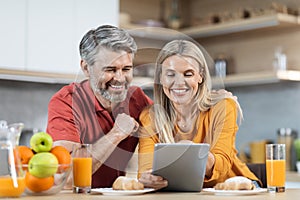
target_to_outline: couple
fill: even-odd
[[[210,76],[204,52],[198,45],[186,40],[175,40],[168,43],[164,46],[159,54],[156,62],[154,92],[154,102],[138,87],[130,86],[133,76],[133,61],[137,48],[135,41],[126,31],[110,25],[104,25],[86,32],[79,45],[81,59],[80,64],[83,72],[87,79],[79,83],[75,83],[65,86],[52,97],[49,103],[47,132],[53,137],[54,145],[63,145],[71,151],[74,144],[87,143],[92,143],[93,165],[92,188],[111,187],[116,178],[125,174],[125,169],[138,143],[139,143],[139,180],[147,187],[162,188],[167,186],[167,180],[151,174],[152,158],[155,143],[160,142],[170,143],[186,140],[196,143],[209,143],[211,147],[206,168],[204,187],[212,187],[216,184],[232,176],[241,175],[257,181],[257,177],[237,157],[237,152],[235,148],[235,135],[238,129],[236,121],[241,110],[235,98],[229,92],[211,92]]]

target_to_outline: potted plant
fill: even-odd
[[[297,160],[296,165],[298,173],[300,173],[300,140],[299,138],[294,141],[294,145],[296,153]]]

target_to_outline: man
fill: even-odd
[[[64,87],[51,98],[48,109],[48,122],[47,131],[53,138],[55,145],[63,145],[71,152],[73,148],[81,143],[88,143],[92,144],[93,167],[92,184],[92,188],[103,187],[111,187],[115,179],[121,175],[125,175],[125,169],[138,143],[138,138],[133,135],[137,131],[139,114],[144,108],[152,103],[151,99],[145,95],[141,89],[133,86],[129,86],[133,78],[133,59],[137,49],[134,39],[125,31],[116,27],[108,25],[104,25],[87,32],[82,39],[79,46],[81,59],[80,64],[83,72],[87,79],[79,83],[72,83]]]

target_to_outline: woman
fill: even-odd
[[[165,45],[158,56],[156,63],[155,81],[154,88],[154,105],[144,110],[140,116],[140,120],[144,129],[140,136],[139,145],[139,180],[147,187],[161,188],[167,186],[167,181],[161,177],[152,175],[151,172],[154,147],[154,143],[171,143],[180,142],[209,143],[210,147],[206,169],[204,187],[213,187],[216,183],[223,182],[228,178],[238,175],[244,176],[253,180],[258,180],[256,176],[237,158],[237,151],[235,147],[235,136],[238,129],[237,120],[239,115],[242,120],[242,112],[238,102],[230,93],[222,92],[221,93],[211,92],[211,80],[208,65],[208,61],[204,55],[205,51],[195,44],[186,40],[174,40]]]

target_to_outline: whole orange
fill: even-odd
[[[69,166],[70,163],[71,165],[72,158],[70,153],[65,147],[61,146],[56,146],[51,149],[50,153],[54,154],[58,160],[59,164],[63,166],[60,166],[58,172],[58,174],[61,170],[62,171],[68,168]]]
[[[34,153],[31,148],[30,148],[26,146],[17,146],[16,149],[17,147],[18,154],[21,160],[21,163],[24,164],[28,164],[29,161],[34,154]]]
[[[49,189],[53,186],[54,182],[54,177],[52,176],[44,178],[39,178],[32,175],[28,172],[26,172],[25,181],[26,187],[32,191],[35,192],[41,192]]]

